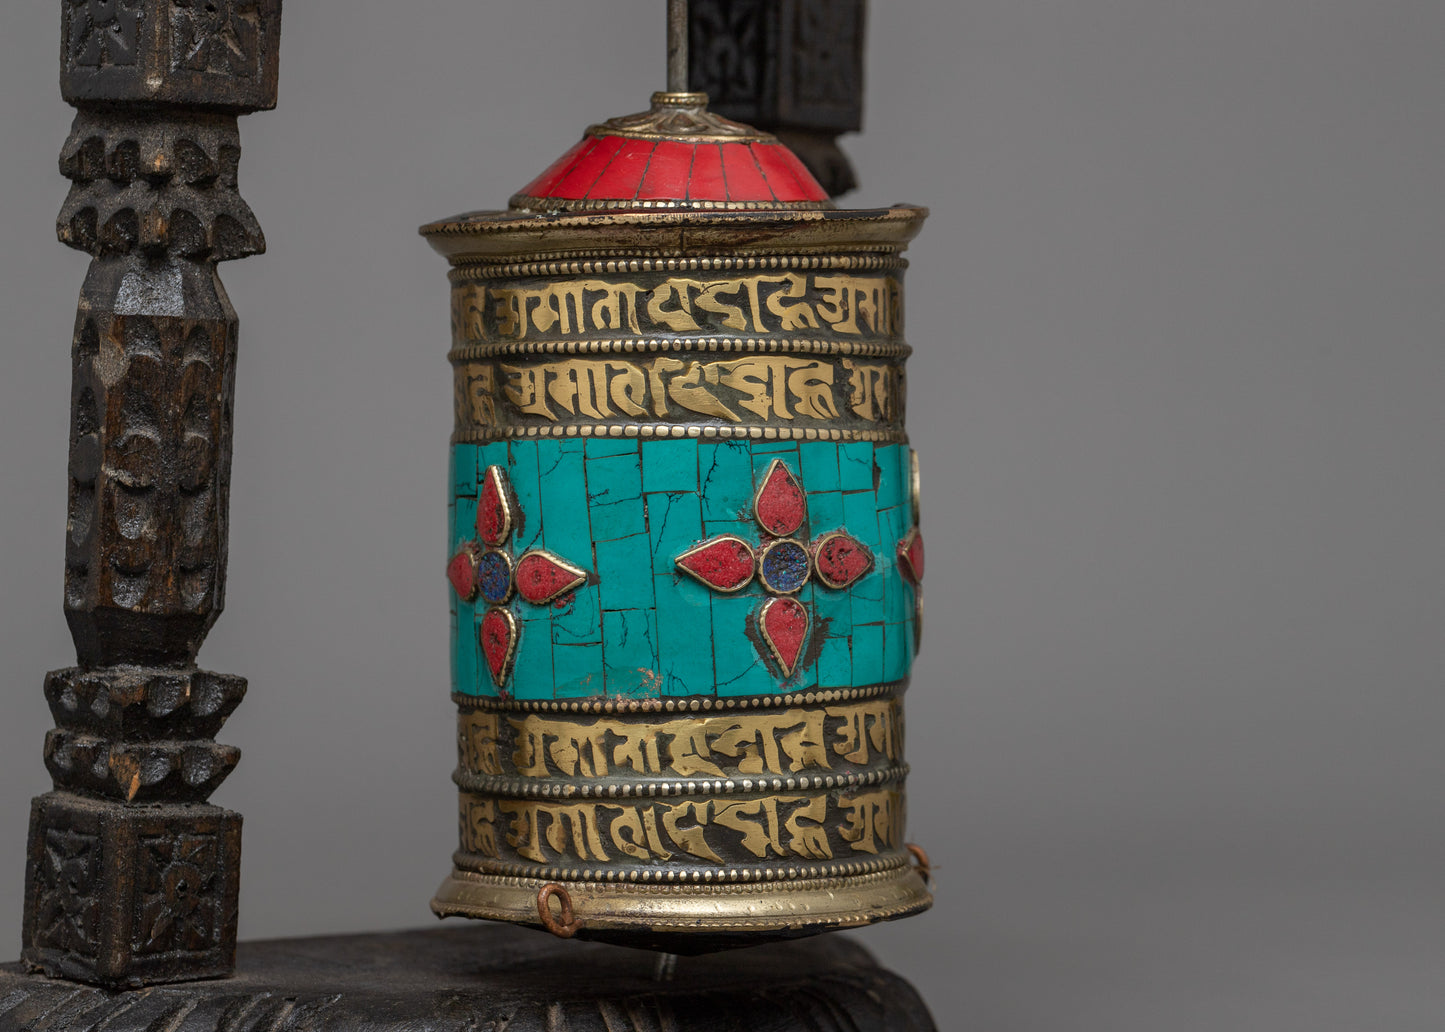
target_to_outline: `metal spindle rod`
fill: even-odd
[[[689,69],[688,9],[688,0],[668,0],[668,83],[667,87],[669,92],[684,92],[688,91]]]

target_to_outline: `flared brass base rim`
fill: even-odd
[[[905,866],[863,876],[748,884],[698,885],[607,883],[508,877],[456,869],[445,879],[431,905],[438,917],[454,916],[504,921],[547,930],[539,914],[539,896],[552,885],[551,894],[566,900],[578,926],[570,932],[579,938],[683,954],[695,954],[801,937],[912,916],[928,909],[934,900],[916,868]]]

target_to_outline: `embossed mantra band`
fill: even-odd
[[[450,260],[456,401],[450,539],[454,695],[459,714],[461,847],[433,905],[438,914],[502,919],[595,938],[686,953],[847,927],[921,912],[932,902],[904,840],[903,700],[921,621],[917,462],[904,431],[903,249],[927,215],[920,207],[841,211],[777,139],[708,113],[705,94],[657,93],[651,111],[600,125],[499,212],[478,212],[423,227],[432,245]]]

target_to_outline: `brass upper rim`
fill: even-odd
[[[811,222],[916,222],[928,217],[929,209],[917,205],[901,204],[878,209],[803,209],[778,207],[724,210],[610,209],[595,214],[575,213],[554,215],[496,209],[472,211],[423,225],[419,231],[425,237],[525,232],[542,224],[553,230],[585,226],[632,225],[674,226],[703,218],[708,224],[723,221],[730,225]]]
[[[659,209],[536,214],[498,210],[467,213],[423,226],[420,231],[434,249],[455,265],[540,260],[542,254],[553,260],[604,258],[618,254],[662,260],[706,256],[828,255],[870,253],[897,256],[918,233],[929,211],[921,207],[902,205],[887,208],[855,210],[808,210],[786,209],[728,210]]]

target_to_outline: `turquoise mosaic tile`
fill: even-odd
[[[875,498],[871,491],[843,494],[844,528],[857,539],[869,547],[877,557],[881,552],[881,547]]]
[[[508,442],[500,441],[486,444],[475,448],[477,471],[476,483],[480,483],[482,473],[489,465],[497,465],[510,470],[510,452]],[[472,493],[476,492],[475,485]]]
[[[623,455],[638,454],[639,442],[636,438],[594,438],[585,439],[585,453],[587,458],[600,458]]]
[[[808,523],[814,536],[843,528],[845,520],[844,515],[843,495],[838,490],[807,494]]]
[[[701,493],[703,497],[703,518],[706,523],[751,523],[752,496],[754,491],[751,456],[746,442],[700,442],[698,446]],[[709,535],[715,532],[709,527]]]
[[[908,675],[911,658],[911,627],[905,623],[888,625],[884,630],[883,679],[888,681],[899,680]]]
[[[884,575],[876,566],[873,571],[855,583],[850,591],[850,601],[852,612],[852,621],[855,629],[862,624],[881,623],[885,622],[884,587]]]
[[[517,510],[514,514],[512,544],[514,554],[519,556],[523,551],[542,547],[542,528],[544,521],[544,512],[540,492],[540,479],[538,473],[538,443],[533,441],[520,441],[511,443],[508,474],[517,501]]]
[[[878,515],[880,546],[892,559],[896,559],[897,545],[907,533],[910,526],[911,516],[911,509],[905,504],[888,508],[880,509]]]
[[[556,645],[553,650],[554,670],[557,697],[576,698],[598,697],[604,694],[603,648],[600,643],[584,645]]]
[[[643,488],[645,492],[696,492],[698,485],[698,442],[691,439],[642,442]]]
[[[640,457],[635,453],[599,458],[586,458],[586,468],[592,533],[594,542],[640,534],[646,530],[642,490]]]
[[[453,524],[448,555],[448,561],[454,555],[464,542],[476,539],[476,521],[477,503],[475,497],[457,497],[453,514]]]
[[[852,683],[856,685],[865,685],[883,681],[884,657],[884,629],[881,624],[859,625],[855,624],[852,636]]]
[[[853,623],[852,603],[850,594],[845,591],[836,591],[822,589],[815,591],[814,614],[819,621],[828,621],[829,634],[837,636],[846,636],[851,634]]]
[[[606,692],[610,696],[655,696],[660,694],[661,677],[658,673],[656,614],[650,610],[618,610],[603,612],[603,656]]]
[[[815,672],[818,685],[824,688],[853,686],[850,636],[831,636],[824,641],[821,653],[815,665]]]
[[[468,605],[460,605],[457,612],[456,633],[454,637],[453,666],[455,673],[453,684],[464,694],[495,696],[498,692],[482,664],[474,607]]]
[[[805,442],[798,445],[804,486],[808,493],[839,491],[841,487],[839,473],[838,444],[826,442]]]
[[[874,444],[850,442],[839,445],[840,486],[843,491],[874,491]]]
[[[456,496],[475,496],[477,491],[476,468],[477,446],[469,444],[459,444],[452,447],[450,462],[450,474]]]
[[[758,456],[767,456],[760,465],[764,470],[773,458],[785,458],[790,455],[796,456],[799,446],[799,442],[787,439],[774,441],[760,440],[752,443],[751,450],[755,460],[755,466],[759,465],[756,460]],[[794,467],[795,475],[798,470]]]
[[[717,692],[718,696],[729,696],[773,693],[778,683],[765,665],[747,632],[749,621],[758,605],[759,596],[715,596],[712,605],[712,628]]]
[[[887,556],[888,561],[881,564],[881,571],[883,599],[883,620],[889,624],[898,624],[908,619],[913,603],[911,590],[902,577],[892,556]]]
[[[649,494],[647,501],[652,572],[658,575],[669,574],[674,570],[676,557],[704,539],[701,517],[701,502],[695,492],[681,493]]]
[[[599,541],[595,544],[596,570],[599,583],[603,611],[643,609],[652,610],[656,605],[653,583],[650,540],[646,534],[638,534],[630,537]]]
[[[800,666],[786,682],[780,682],[774,690],[789,691],[807,690],[817,685],[817,670],[816,661],[803,664],[803,660],[818,654],[832,633],[831,628],[822,622],[818,606],[818,602],[828,595],[835,594],[831,590],[810,584],[793,596],[807,608],[809,616],[808,636],[805,642]]]
[[[541,523],[545,547],[559,556],[589,571],[594,569],[591,532],[588,515],[583,443],[580,439],[538,443],[539,496],[541,503]]]
[[[899,505],[907,501],[908,493],[907,448],[902,446],[877,446],[875,450],[875,462],[878,468],[878,485],[876,490],[879,508]]]
[[[455,602],[449,610],[450,636],[449,663],[452,683],[456,690],[470,690],[471,681],[463,667],[460,655],[460,642],[457,612]],[[454,593],[451,598],[456,599]]]
[[[550,609],[553,641],[557,646],[601,643],[602,637],[600,594],[598,585],[587,585],[575,592],[567,606],[560,609],[554,607]]]
[[[702,585],[690,579],[666,575],[654,578],[658,617],[659,660],[663,694],[678,696],[715,694],[712,641],[711,593]]]
[[[546,608],[522,604],[514,608],[514,615],[518,617],[519,639],[510,690],[515,698],[525,700],[551,699],[555,689],[550,614]]]

